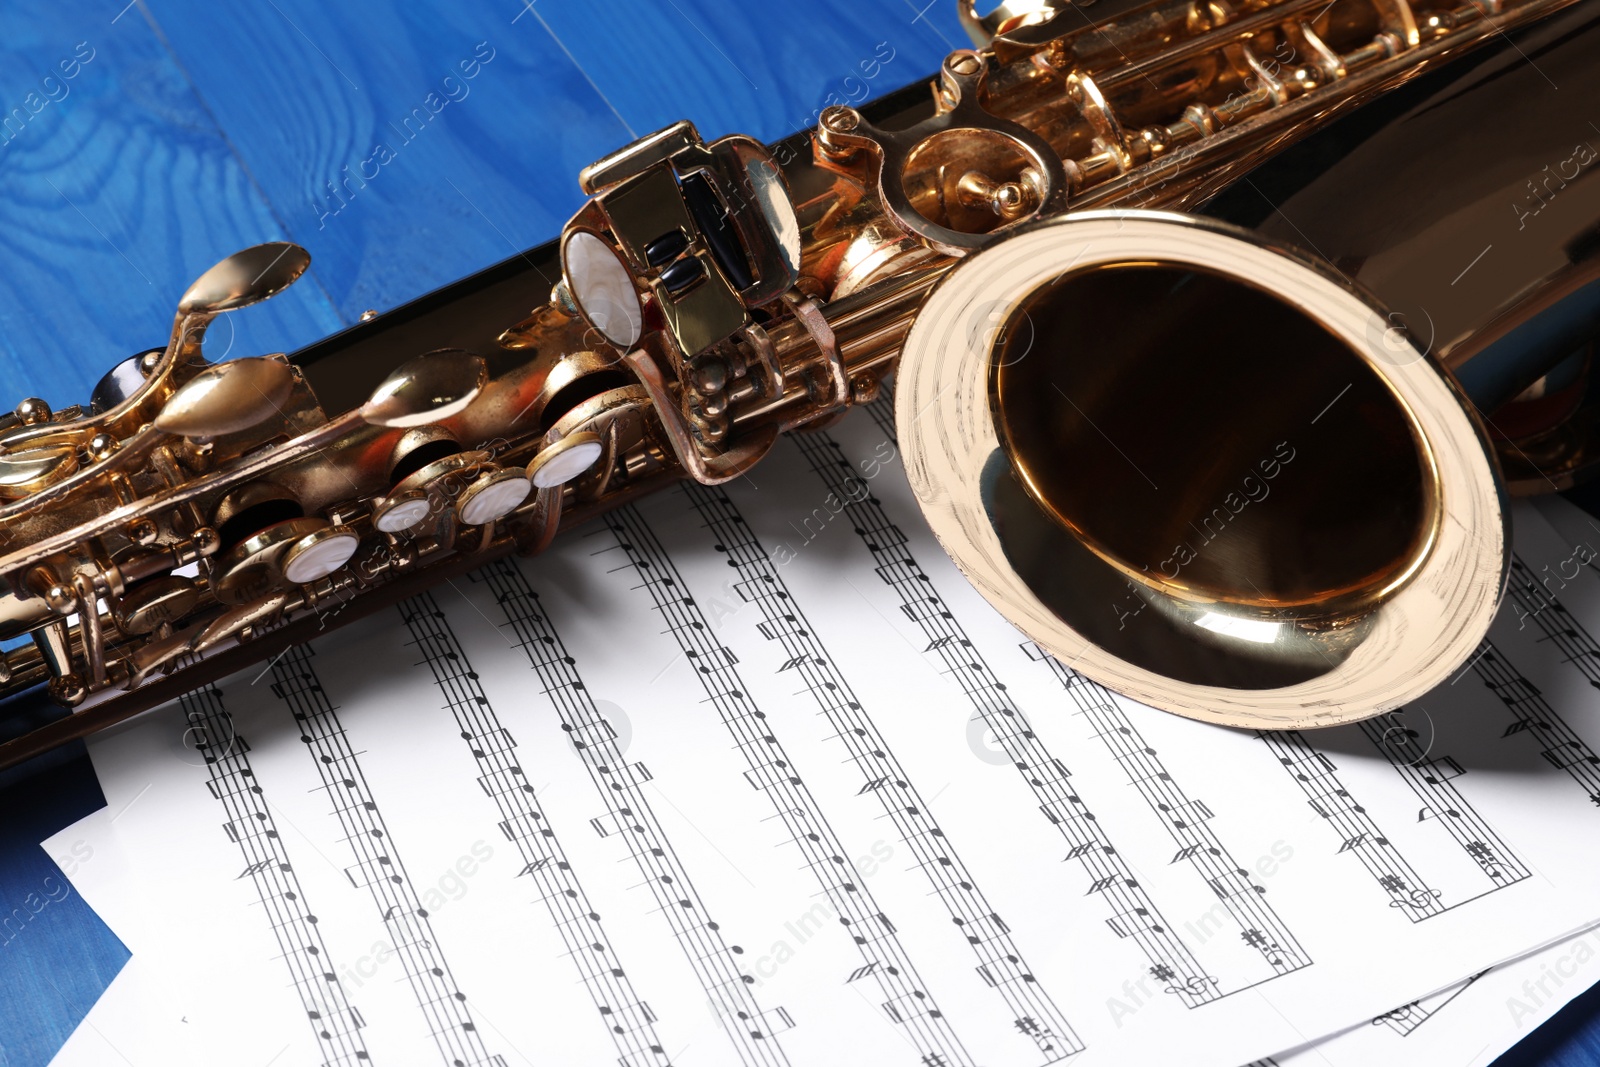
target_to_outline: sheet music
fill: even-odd
[[[1486,1067],[1600,978],[1600,967],[1592,963],[1600,954],[1600,934],[1592,931],[1518,961],[1496,966],[1451,987],[1403,1004],[1363,1024],[1299,1050],[1275,1055],[1262,1063],[1282,1067],[1415,1067],[1426,1065],[1445,1067]]]
[[[105,828],[135,865],[151,944],[203,1054],[255,1049],[288,1063],[783,1063],[1050,1064],[1089,1050],[1111,1062],[1181,1062],[1233,1067],[1368,1020],[1599,920],[1600,857],[1569,845],[1600,817],[1592,777],[1600,731],[1587,678],[1536,627],[1502,619],[1483,654],[1439,691],[1393,715],[1335,731],[1262,735],[1203,726],[1118,699],[1028,644],[965,584],[920,521],[902,475],[885,406],[781,445],[753,476],[720,488],[676,487],[566,535],[542,558],[501,562],[186,699],[90,746],[117,823]],[[1549,545],[1518,542],[1535,578]],[[1600,604],[1595,590],[1568,584],[1560,598]]]
[[[1488,1064],[1552,1016],[1600,976],[1600,932],[1594,930],[1520,960],[1501,965],[1302,1049],[1255,1061],[1250,1067],[1417,1067],[1472,1067]],[[121,1047],[161,1048],[163,1063],[174,1064],[205,1063],[185,1041],[190,1035],[182,1019],[172,1028],[158,993],[172,984],[149,973],[164,957],[146,950],[143,918],[127,864],[106,828],[118,815],[108,807],[41,844],[72,877],[73,885],[129,946],[135,955],[52,1063],[56,1067],[96,1067],[117,1057]]]
[[[1418,1064],[1480,1065],[1492,1062],[1600,978],[1600,932],[1594,930],[1519,960],[1493,967],[1456,985],[1398,1006],[1362,1025],[1303,1050],[1273,1057],[1279,1067],[1364,1067]],[[1594,686],[1597,654],[1590,637],[1600,623],[1594,591],[1600,579],[1599,529],[1592,517],[1559,497],[1538,500],[1536,510],[1546,522],[1532,521],[1533,508],[1518,510],[1518,541],[1507,617],[1499,622],[1490,642],[1516,638],[1506,631],[1535,627],[1536,640],[1553,648],[1568,669]],[[1563,724],[1553,721],[1508,731],[1508,739],[1541,730],[1558,736]],[[1591,764],[1561,760],[1575,774],[1574,783],[1589,781]],[[1506,671],[1486,666],[1479,676],[1492,679],[1504,678]],[[1580,703],[1585,696],[1580,690],[1569,699]],[[1539,701],[1547,708],[1551,700],[1541,694]],[[1576,618],[1564,619],[1569,609]]]

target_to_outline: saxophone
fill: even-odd
[[[935,534],[983,595],[1062,662],[1140,701],[1213,723],[1292,729],[1349,721],[1392,709],[1450,676],[1484,637],[1507,577],[1509,494],[1570,486],[1594,465],[1588,353],[1600,319],[1600,185],[1589,172],[1600,140],[1600,4],[1551,0],[1008,0],[985,17],[960,0],[974,49],[952,52],[934,78],[861,106],[830,106],[814,128],[769,146],[739,135],[706,143],[687,121],[642,138],[581,171],[586,202],[558,239],[294,353],[208,362],[207,324],[285,289],[307,269],[309,254],[289,242],[249,247],[204,272],[180,299],[167,343],[114,365],[83,406],[24,400],[0,423],[0,683],[23,733],[0,745],[0,767],[16,764],[509,552],[538,553],[564,528],[683,477],[718,484],[750,470],[784,433],[820,427],[893,385],[896,424],[909,478]]]

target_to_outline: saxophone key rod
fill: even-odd
[[[1600,206],[1586,135],[1564,120],[1574,100],[1599,103],[1600,0],[1257,0],[1239,7],[1196,0],[1022,0],[965,20],[978,48],[954,52],[932,78],[857,107],[827,108],[817,126],[767,146],[738,135],[707,142],[685,121],[624,147],[582,172],[587,201],[556,239],[291,354],[208,364],[204,332],[215,317],[271,296],[303,273],[309,256],[284,242],[250,248],[206,271],[179,303],[167,346],[119,362],[85,408],[24,401],[0,426],[0,639],[30,638],[0,661],[0,696],[50,696],[53,712],[17,711],[34,728],[0,745],[1,768],[108,725],[507,552],[538,552],[563,528],[687,476],[713,485],[746,471],[785,433],[824,424],[895,376],[900,440],[920,503],[942,542],[988,598],[1041,645],[1122,692],[1183,715],[1262,728],[1304,727],[1380,714],[1432,684],[1486,628],[1504,582],[1505,493],[1571,484],[1595,466],[1587,352],[1596,332]],[[1305,483],[1343,487],[1317,501],[1282,480],[1208,548],[1187,543],[1236,493],[1194,463],[1282,471],[1288,452]],[[1138,499],[1086,428],[1090,417],[1139,439],[1139,462],[1166,491]],[[1363,382],[1350,403],[1316,412],[1334,379]],[[1286,421],[1305,415],[1335,442],[1316,446]],[[1505,257],[1465,271],[1479,236]],[[1542,99],[1544,73],[1563,85],[1559,112]]]

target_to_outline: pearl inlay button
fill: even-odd
[[[579,229],[569,235],[562,247],[563,265],[568,288],[574,300],[587,318],[613,344],[625,350],[631,349],[639,339],[643,321],[641,305],[630,273],[615,251],[596,235]]]
[[[420,498],[400,501],[385,508],[376,516],[374,523],[378,530],[385,533],[398,533],[411,528],[427,517],[430,509],[427,499]]]
[[[359,548],[359,538],[354,532],[333,527],[328,527],[303,537],[286,551],[282,573],[288,581],[295,584],[303,584],[320,580],[344,566]]]
[[[499,518],[513,510],[525,500],[531,491],[531,482],[520,471],[499,471],[480,479],[466,490],[457,506],[457,514],[462,523],[470,526],[481,525]]]
[[[558,444],[536,458],[528,469],[534,485],[542,489],[563,485],[580,475],[591,467],[603,452],[603,445],[598,439],[589,438],[581,440],[573,440],[565,448]]]
[[[773,232],[790,271],[798,271],[800,263],[801,241],[799,222],[791,200],[775,165],[767,160],[754,160],[746,165],[746,172],[756,195],[756,201]]]

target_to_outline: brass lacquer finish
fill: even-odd
[[[442,349],[403,363],[387,376],[359,411],[362,421],[375,426],[407,428],[428,425],[460,413],[474,400],[487,381],[487,369],[481,357],[458,350]]]
[[[64,712],[0,750],[0,766],[122,718],[307,636],[510,551],[539,552],[563,527],[684,476],[712,485],[748,471],[777,441],[874,398],[899,363],[897,402],[908,471],[934,529],[981,590],[1047,649],[1139,699],[1206,719],[1273,727],[1347,720],[1393,707],[1464,659],[1494,611],[1505,563],[1504,510],[1489,449],[1457,385],[1414,329],[1385,316],[1384,251],[1368,233],[1330,266],[1296,243],[1169,215],[1088,208],[1192,210],[1257,184],[1295,184],[1271,166],[1333,136],[1376,186],[1364,143],[1387,146],[1412,117],[1382,107],[1415,91],[1459,128],[1477,124],[1485,95],[1460,89],[1537,34],[1600,39],[1571,0],[1097,0],[1010,0],[984,16],[960,0],[976,48],[952,53],[930,83],[822,116],[819,126],[770,147],[736,135],[707,143],[687,121],[641,139],[583,170],[584,205],[557,240],[291,355],[208,363],[203,343],[210,320],[278,293],[307,270],[308,253],[281,241],[242,251],[205,272],[180,299],[166,346],[119,361],[84,407],[25,400],[0,421],[0,637],[33,637],[0,661],[7,694],[43,687]],[[1531,261],[1514,288],[1472,299],[1493,321],[1452,319],[1448,370],[1467,381],[1479,351],[1496,367],[1495,413],[1532,472],[1566,479],[1582,468],[1589,433],[1568,431],[1587,378],[1582,296],[1591,246],[1571,239],[1562,262]],[[1439,231],[1425,182],[1396,175],[1379,197],[1342,183],[1367,220],[1403,203],[1411,273]],[[1487,109],[1518,128],[1519,166],[1559,141],[1542,105],[1524,92]],[[1488,129],[1449,183],[1451,210],[1472,199],[1473,174],[1505,176]],[[1506,342],[1560,314],[1559,345]],[[1546,222],[1589,201],[1538,202]]]
[[[1007,331],[990,364],[992,400],[1000,436],[1020,482],[1043,509],[1129,578],[1191,601],[1233,604],[1286,615],[1329,616],[1379,599],[1412,568],[1430,543],[1437,492],[1432,464],[1421,451],[1409,415],[1378,375],[1330,331],[1263,289],[1208,273],[1174,266],[1113,263],[1058,279],[1023,301],[1015,314],[1027,324]],[[1103,320],[1122,324],[1116,332],[1085,341]]]
[[[1506,510],[1486,443],[1453,381],[1421,354],[1391,362],[1386,318],[1331,269],[1220,223],[1158,213],[1088,212],[1049,221],[964,261],[935,291],[912,329],[896,387],[897,419],[913,488],[936,535],[977,588],[1036,641],[1076,668],[1135,698],[1208,721],[1259,728],[1314,727],[1363,718],[1424,692],[1456,671],[1481,640],[1497,606],[1507,562]],[[1101,339],[1093,329],[1120,300],[1145,297],[1153,285],[1207,301],[1209,319],[1179,345],[1159,321]],[[1004,315],[996,344],[972,346],[959,325],[1005,299],[1038,313],[1035,331],[1021,314]],[[1275,321],[1262,300],[1298,309],[1274,334],[1239,328],[1223,315],[1253,307],[1257,323]],[[1155,417],[1137,425],[1119,406],[1136,390]],[[1271,277],[1274,294],[1266,297],[1245,280]],[[1141,248],[1150,260],[1130,266],[1123,248]]]

